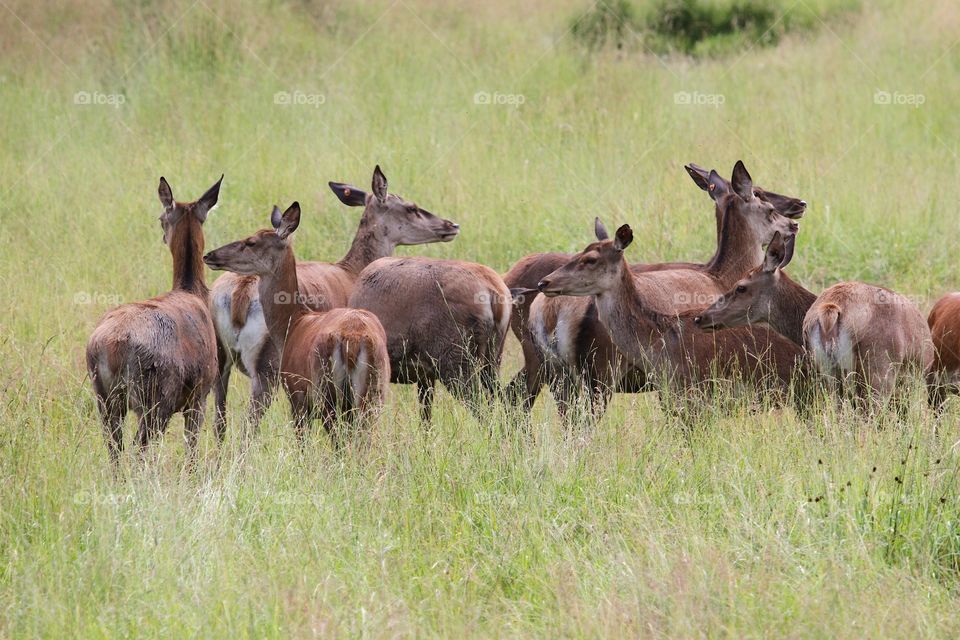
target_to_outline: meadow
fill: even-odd
[[[910,295],[925,313],[941,294],[960,288],[957,254],[960,112],[960,5],[950,0],[773,2],[772,6],[806,26],[767,46],[744,46],[706,57],[653,52],[643,45],[586,49],[570,34],[571,22],[591,4],[577,0],[446,3],[435,0],[249,0],[1,1],[0,7],[0,346],[0,636],[7,637],[705,637],[957,637],[960,633],[960,408],[954,399],[938,424],[918,395],[906,417],[864,418],[848,407],[822,410],[810,424],[776,408],[717,407],[694,430],[679,430],[650,395],[620,395],[589,435],[568,437],[546,392],[538,403],[526,437],[497,411],[480,421],[442,392],[429,431],[418,424],[414,390],[397,385],[367,453],[337,456],[319,429],[303,453],[295,446],[285,399],[275,401],[257,438],[241,437],[249,382],[234,375],[227,442],[220,451],[206,421],[197,471],[183,471],[182,421],[176,417],[150,465],[138,465],[129,453],[119,480],[111,474],[83,358],[84,341],[105,309],[167,291],[171,282],[170,253],[161,241],[157,181],[163,174],[179,200],[195,199],[224,172],[220,203],[204,226],[208,250],[266,226],[271,206],[299,200],[304,213],[295,248],[302,259],[334,260],[346,253],[359,213],[340,204],[325,185],[330,179],[367,186],[373,165],[380,163],[394,191],[463,227],[454,243],[400,249],[397,254],[451,257],[484,263],[503,273],[520,257],[539,250],[577,251],[591,240],[593,216],[635,229],[630,261],[706,260],[716,244],[712,204],[682,170],[687,161],[728,172],[742,158],[758,185],[808,200],[790,275],[815,292],[840,280],[864,280]],[[511,336],[502,371],[507,379],[520,367],[519,346]]]

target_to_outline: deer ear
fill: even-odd
[[[363,206],[366,201],[366,192],[348,184],[333,182],[329,182],[328,185],[341,202],[348,206]]]
[[[220,187],[224,176],[223,173],[219,180],[205,192],[197,202],[194,212],[202,224],[205,221],[207,214],[217,205]]]
[[[795,248],[795,244],[797,236],[796,234],[791,234],[785,240],[785,254],[779,266],[780,269],[785,268],[791,261],[793,257]]]
[[[286,239],[299,227],[301,213],[299,204],[296,200],[290,206],[281,216],[280,224],[277,228],[276,234],[282,239]]]
[[[165,210],[172,210],[175,205],[171,188],[165,178],[161,176],[158,190],[159,198]]]
[[[383,173],[378,165],[376,165],[372,179],[372,191],[379,201],[383,203],[388,195],[387,187],[388,185],[386,176]]]
[[[707,178],[707,190],[713,200],[717,201],[724,195],[730,192],[730,183],[720,176],[715,170],[711,170]]]
[[[751,200],[754,196],[752,178],[741,160],[738,160],[733,170],[731,183],[734,191],[743,199],[747,201]]]
[[[597,240],[601,241],[609,239],[609,234],[605,226],[602,222],[599,217],[596,217],[595,220],[594,230]]]
[[[705,191],[710,191],[709,186],[709,178],[710,172],[692,163],[683,166],[690,177],[698,187]]]
[[[274,204],[270,219],[272,227],[275,229],[279,229],[281,225],[283,213],[277,205]]]
[[[767,248],[761,270],[767,273],[771,273],[780,268],[786,255],[786,248],[783,236],[778,230],[774,235]]]
[[[629,225],[624,224],[617,230],[613,244],[614,248],[619,251],[622,251],[632,243],[633,239],[633,232]]]

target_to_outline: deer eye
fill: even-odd
[[[247,239],[244,244],[248,247],[252,247],[256,245],[256,241],[251,239]]]
[[[747,288],[745,285],[740,285],[736,287],[736,292],[738,293],[742,293],[746,292]]]

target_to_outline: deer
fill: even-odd
[[[375,261],[362,271],[349,301],[350,307],[369,310],[379,318],[386,332],[392,383],[417,385],[421,422],[430,426],[436,381],[440,382],[480,418],[484,408],[500,395],[499,369],[511,312],[512,300],[509,291],[498,274],[487,266],[469,262],[418,257],[387,257]]]
[[[854,399],[863,406],[871,398],[882,402],[893,398],[899,402],[898,385],[906,375],[929,372],[933,361],[933,344],[930,331],[919,310],[909,299],[889,289],[859,282],[841,282],[830,287],[818,296],[791,279],[783,270],[791,262],[794,252],[794,239],[776,236],[768,247],[762,264],[738,282],[721,298],[701,313],[694,321],[705,331],[764,323],[803,348],[822,378],[842,392],[849,383]]]
[[[130,409],[139,417],[135,440],[142,455],[150,442],[164,433],[172,416],[181,412],[184,417],[184,434],[187,458],[191,463],[195,460],[198,435],[204,418],[205,400],[216,379],[216,336],[208,305],[209,291],[205,283],[203,261],[204,237],[202,226],[217,203],[222,177],[197,200],[192,202],[175,202],[170,184],[161,176],[158,191],[162,212],[159,218],[164,242],[172,255],[173,279],[171,291],[144,301],[124,304],[110,310],[99,320],[86,345],[86,366],[93,388],[111,463],[116,468],[123,450],[123,422]]]
[[[729,183],[712,170],[707,178],[707,189],[715,200],[718,213],[722,222],[717,251],[708,264],[680,269],[650,270],[630,270],[636,275],[647,304],[665,314],[700,310],[763,259],[763,247],[777,231],[794,235],[799,227],[795,220],[782,215],[772,204],[757,197],[750,176],[742,162],[737,162]],[[646,388],[643,367],[627,367],[620,358],[613,342],[605,331],[591,298],[539,297],[530,305],[527,329],[543,364],[527,372],[527,389],[538,389],[544,381],[549,383],[562,415],[568,414],[578,393],[584,391],[589,401],[589,417],[595,419],[601,415],[614,389],[636,392]],[[598,240],[608,239],[607,230],[597,219],[594,230]],[[806,204],[796,200],[792,207],[782,204],[795,217]]]
[[[373,171],[371,193],[341,182],[330,182],[329,187],[344,206],[363,208],[356,234],[346,255],[336,263],[302,261],[296,264],[301,302],[312,310],[323,311],[346,306],[360,272],[376,259],[392,255],[397,246],[452,241],[459,233],[459,224],[437,216],[405,198],[388,192],[388,181],[378,164]],[[234,365],[251,378],[252,386],[248,422],[255,431],[272,397],[276,384],[280,355],[269,338],[263,312],[263,302],[258,293],[258,276],[226,272],[213,284],[211,305],[219,340],[218,362],[219,374],[215,389],[216,407],[215,430],[219,440],[224,440],[226,429],[226,404],[230,374]]]
[[[347,422],[354,432],[363,432],[380,411],[387,393],[390,370],[385,331],[375,315],[362,310],[337,308],[326,311],[313,311],[301,303],[302,297],[298,279],[298,270],[291,239],[300,222],[301,212],[299,202],[293,202],[284,213],[275,206],[270,217],[271,228],[261,230],[246,238],[225,245],[204,256],[204,262],[214,270],[227,270],[245,276],[257,276],[259,297],[272,348],[280,354],[279,376],[291,406],[297,440],[303,446],[311,422],[319,416],[337,451],[342,448],[346,439],[337,424]]]
[[[754,385],[757,390],[772,390],[784,395],[788,392],[795,372],[802,366],[802,349],[768,328],[751,326],[710,333],[705,332],[694,323],[691,314],[664,313],[648,302],[638,275],[631,272],[623,253],[633,240],[633,230],[626,224],[618,228],[614,237],[593,242],[562,267],[548,275],[538,283],[538,290],[547,296],[593,296],[599,317],[619,352],[629,366],[642,367],[648,377],[662,391],[674,392],[683,398],[698,392],[713,393],[718,379],[741,377]]]
[[[953,394],[960,392],[960,317],[960,293],[954,292],[945,295],[936,301],[929,314],[927,321],[935,351],[934,362],[928,374],[928,396],[930,407],[939,412],[946,401],[948,393]]]
[[[555,395],[562,395],[560,406],[566,407],[569,386],[559,382],[558,376],[571,373],[567,367],[547,367],[556,373],[542,370],[544,364],[534,338],[530,332],[530,308],[536,298],[536,286],[541,279],[570,260],[573,254],[553,252],[534,254],[521,258],[503,277],[509,288],[517,294],[510,327],[521,344],[524,365],[509,385],[508,395],[514,403],[521,403],[528,412],[536,399],[544,382],[550,382]],[[596,311],[591,300],[583,302],[565,301],[576,306],[564,308],[565,313],[578,336],[583,336],[582,344],[573,360],[579,363],[577,371],[594,369],[598,359],[600,371],[605,371],[614,352],[612,344],[596,317]],[[711,175],[716,173],[689,162],[684,168],[695,184],[708,194],[714,202],[718,247],[721,240],[723,216],[719,204],[720,197],[731,190],[730,183],[716,174],[711,187]],[[753,196],[772,205],[781,215],[793,219],[802,218],[808,204],[803,200],[769,191],[752,184]],[[648,264],[632,264],[630,268],[635,273],[680,269],[705,270],[711,263],[668,262]],[[602,405],[602,396],[595,383],[596,375],[587,375],[594,381],[587,384],[594,408]],[[625,390],[636,390],[643,386],[642,376],[634,374],[632,383]],[[739,162],[742,172],[747,173],[743,163]],[[741,170],[735,167],[735,172],[742,178]],[[710,262],[717,262],[717,254]]]

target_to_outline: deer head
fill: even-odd
[[[300,205],[295,201],[284,213],[275,205],[271,217],[271,229],[260,230],[247,238],[230,243],[208,253],[204,258],[204,262],[213,270],[225,270],[244,275],[264,276],[278,272],[282,267],[291,247],[290,236],[298,227],[300,220]]]
[[[695,318],[695,323],[702,328],[711,330],[769,321],[779,293],[778,285],[782,276],[781,271],[790,261],[793,255],[795,236],[782,237],[778,232],[769,244],[762,265],[735,284],[733,288]]]
[[[548,275],[538,283],[538,289],[546,296],[568,295],[575,296],[599,295],[613,288],[622,277],[626,264],[624,257],[624,250],[633,241],[633,234],[629,225],[623,225],[617,231],[613,239],[609,239],[607,232],[598,218],[595,222],[595,230],[598,240],[573,257],[566,265]]]
[[[358,188],[344,183],[330,182],[329,186],[343,204],[354,207],[363,206],[364,210],[359,228],[376,234],[393,246],[453,241],[459,231],[459,225],[449,220],[441,218],[396,194],[389,193],[387,189],[387,179],[377,164],[373,172],[371,192],[367,193]]]

